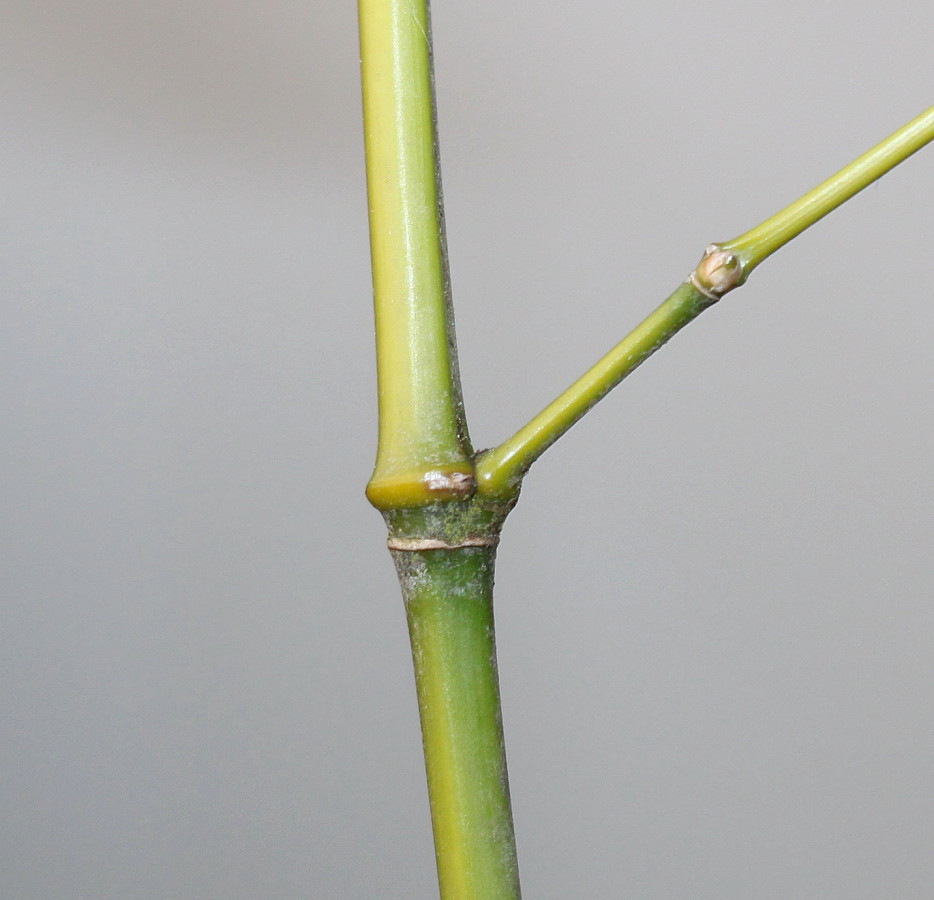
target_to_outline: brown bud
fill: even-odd
[[[701,292],[712,299],[718,299],[724,294],[743,283],[744,275],[741,263],[737,257],[715,244],[711,244],[689,278],[692,284]]]

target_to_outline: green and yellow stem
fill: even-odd
[[[402,586],[412,647],[441,894],[444,900],[518,900],[519,886],[500,709],[493,626],[492,590],[495,549],[502,522],[517,497],[521,479],[535,459],[620,381],[700,313],[742,282],[760,261],[934,138],[934,107],[781,212],[732,241],[710,247],[687,281],[623,340],[538,415],[504,443],[474,459],[467,431],[457,366],[440,189],[427,0],[358,0],[359,8],[367,177],[376,327],[380,446],[366,495],[387,519],[390,546]]]
[[[365,143],[376,332],[379,411],[379,438],[376,464],[367,495],[381,509],[462,497],[471,472],[468,461],[471,454],[457,369],[439,183],[428,14],[426,0],[359,0],[359,12]]]
[[[430,30],[426,0],[359,0],[364,122],[376,330],[379,407],[378,455],[366,496],[384,513],[405,602],[413,655],[441,895],[446,900],[517,900],[519,887],[500,710],[493,630],[492,591],[495,548],[501,522],[510,504],[492,504],[477,496],[457,366],[443,225],[431,65]]]

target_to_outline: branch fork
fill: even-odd
[[[523,476],[538,457],[614,387],[689,322],[747,279],[755,265],[934,138],[934,106],[789,206],[732,241],[710,245],[687,281],[556,399],[501,445],[475,456],[468,436],[456,357],[440,186],[427,0],[358,0],[379,390],[379,440],[376,464],[366,494],[388,522],[388,540],[404,595],[413,654],[441,894],[446,899],[518,900],[520,894],[501,719],[492,611],[493,568],[500,527],[517,499]]]

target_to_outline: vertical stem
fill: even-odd
[[[417,486],[428,468],[459,472],[471,454],[458,377],[446,259],[436,134],[428,8],[426,0],[358,0],[370,234],[376,327],[379,410],[379,441],[375,470],[368,494],[380,509],[428,498]]]
[[[379,402],[379,442],[375,469],[366,492],[372,503],[387,514],[395,560],[406,603],[422,728],[440,887],[444,900],[514,900],[520,896],[506,771],[493,633],[492,602],[494,546],[500,518],[470,501],[475,481],[457,368],[442,211],[427,0],[358,0],[369,213],[376,325]]]
[[[395,551],[394,556],[404,592],[413,654],[441,896],[446,900],[516,900],[520,895],[501,717],[495,650],[492,603],[494,547],[463,547],[449,550]]]

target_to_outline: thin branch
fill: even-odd
[[[762,261],[802,232],[919,150],[934,138],[934,105],[800,198],[757,226],[733,240],[721,245],[722,249],[736,256],[745,276]]]
[[[778,213],[732,241],[709,246],[697,267],[666,301],[571,386],[508,440],[478,458],[475,470],[478,492],[490,496],[511,496],[517,493],[523,476],[535,460],[614,387],[677,332],[727,292],[743,284],[753,268],[793,238],[934,139],[934,107],[932,107]]]

